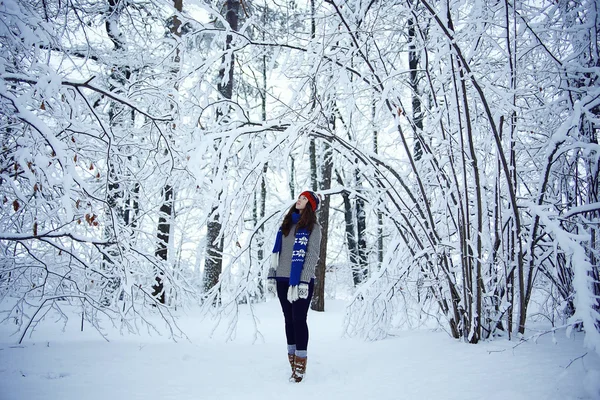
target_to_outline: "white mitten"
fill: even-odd
[[[277,292],[276,285],[276,280],[274,279],[267,279],[267,292],[269,295],[276,296]]]
[[[278,266],[279,258],[279,253],[271,253],[271,269],[276,270]]]
[[[287,296],[288,301],[291,303],[295,301],[299,298],[298,293],[298,286],[296,285],[294,286],[289,286]]]
[[[298,287],[298,293],[299,297],[303,299],[308,299],[309,287],[307,283],[300,283]]]

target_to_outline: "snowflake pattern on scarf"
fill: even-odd
[[[289,286],[295,286],[299,284],[309,241],[310,232],[305,228],[298,228],[296,231],[292,254],[291,269],[289,281]],[[282,237],[281,229],[279,229],[274,246],[273,253],[279,253],[281,249]],[[299,214],[293,214],[292,219],[293,223],[297,223],[299,219]]]

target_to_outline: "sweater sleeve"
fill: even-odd
[[[309,283],[315,276],[315,270],[319,260],[320,256],[320,249],[322,234],[321,225],[315,224],[314,228],[310,235],[308,244],[307,249],[307,253],[305,258],[300,280],[302,282]]]

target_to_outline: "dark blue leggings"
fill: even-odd
[[[277,292],[284,316],[286,337],[288,345],[296,345],[296,350],[307,350],[309,335],[307,320],[307,315],[314,289],[314,281],[309,282],[309,291],[307,300],[300,298],[292,303],[287,300],[287,293],[289,285],[288,281],[277,281]]]

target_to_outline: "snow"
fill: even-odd
[[[471,345],[454,340],[445,333],[425,330],[399,332],[385,340],[370,342],[342,336],[345,301],[328,299],[324,313],[309,312],[310,339],[307,374],[302,384],[290,383],[281,311],[276,300],[253,305],[260,333],[257,341],[248,305],[240,307],[240,319],[235,340],[226,342],[222,331],[229,327],[219,327],[210,338],[214,326],[210,321],[201,319],[195,310],[181,315],[178,321],[190,340],[171,341],[167,335],[122,335],[114,328],[103,327],[109,341],[105,340],[88,324],[81,333],[78,319],[73,316],[65,327],[48,318],[19,346],[17,335],[12,336],[6,323],[0,327],[0,396],[1,400],[140,399],[321,399],[430,399],[543,400],[600,399],[600,358],[597,353],[584,349],[582,332],[572,332],[568,338],[563,330],[538,337],[521,342],[502,339]]]

